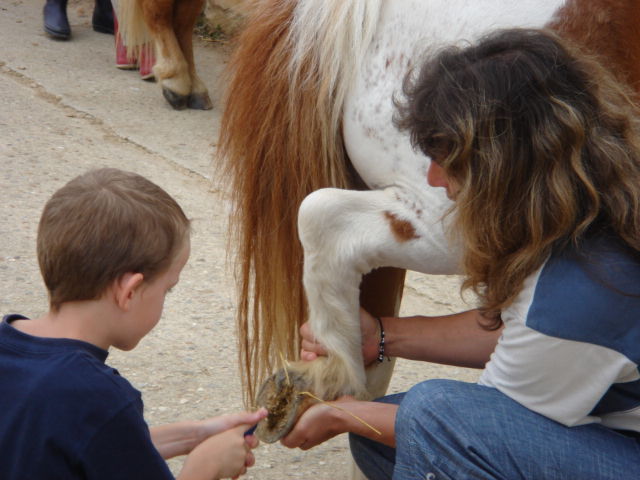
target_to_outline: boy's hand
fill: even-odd
[[[247,429],[254,425],[267,416],[268,412],[264,407],[254,412],[241,412],[222,415],[201,421],[198,430],[199,443],[205,440],[209,437],[225,431],[240,425],[248,425]]]
[[[233,428],[211,436],[197,446],[188,456],[184,463],[183,468],[177,480],[213,480],[227,478],[235,478],[245,473],[249,467],[256,463],[251,449],[257,446],[257,439],[253,436],[244,437],[244,432],[252,425],[242,424]]]
[[[258,439],[253,435],[245,435],[246,431],[262,419],[266,417],[268,413],[266,409],[262,408],[255,412],[242,412],[222,415],[205,420],[199,421],[197,433],[199,440],[186,459],[178,480],[209,480],[225,478],[234,478],[245,473],[247,469],[255,463],[255,459],[251,450],[259,445]]]
[[[155,447],[164,459],[168,459],[183,455],[187,455],[210,437],[241,425],[253,426],[262,419],[266,417],[268,413],[266,409],[261,409],[255,412],[243,412],[223,415],[205,420],[195,421],[185,421],[156,426],[150,428],[151,437]]]

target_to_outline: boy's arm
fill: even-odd
[[[150,427],[151,438],[154,445],[164,459],[169,459],[178,456],[187,454],[202,441],[200,431],[199,422],[193,421],[184,421],[152,427]]]
[[[255,412],[242,412],[222,415],[201,421],[185,421],[150,427],[151,438],[154,445],[164,459],[168,459],[189,453],[198,445],[211,436],[228,430],[244,424],[251,425],[255,424],[267,415],[267,411],[263,408]]]

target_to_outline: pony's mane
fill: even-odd
[[[298,326],[305,321],[307,313],[302,282],[302,250],[298,241],[291,245],[291,239],[297,238],[297,212],[299,204],[312,191],[326,187],[348,188],[353,186],[343,146],[341,131],[342,107],[346,93],[357,70],[356,59],[361,59],[371,39],[377,22],[380,0],[303,2],[270,0],[255,3],[230,61],[218,149],[220,164],[233,204],[230,220],[232,247],[237,256],[239,291],[237,319],[240,344],[240,361],[246,401],[252,402],[258,386],[279,362],[279,356],[297,358],[299,345]]]

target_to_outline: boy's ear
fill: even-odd
[[[145,276],[141,273],[128,272],[121,276],[115,283],[114,287],[115,298],[116,302],[121,309],[128,311],[134,295],[142,284]]]

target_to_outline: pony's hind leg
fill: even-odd
[[[178,0],[175,7],[175,11],[173,28],[184,57],[187,63],[188,72],[191,80],[191,89],[187,103],[188,108],[206,110],[213,108],[213,106],[206,87],[197,74],[195,65],[193,47],[193,32],[197,18],[204,6],[204,0]]]
[[[154,40],[157,60],[153,70],[158,81],[161,86],[164,97],[173,107],[178,110],[187,108],[192,87],[188,64],[183,54],[179,43],[175,35],[173,26],[174,20],[174,0],[140,0],[145,22]]]

